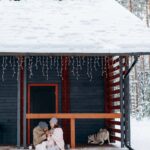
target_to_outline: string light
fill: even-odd
[[[97,57],[94,57],[94,68],[96,72],[97,70]]]
[[[60,73],[59,75],[62,79],[62,75],[63,67],[64,65],[62,55],[61,57],[61,61],[60,59],[61,64],[60,69]]]
[[[58,75],[63,81],[63,77],[62,75],[63,69],[66,70],[67,70],[68,65],[71,69],[71,72],[76,79],[79,80],[80,75],[80,71],[81,71],[84,69],[86,69],[86,74],[90,81],[94,80],[93,79],[93,72],[101,69],[102,75],[105,74],[106,76],[106,65],[107,61],[106,57],[92,56],[65,56],[63,61],[63,56],[29,56],[31,57],[26,57],[27,61],[28,75],[30,79],[34,76],[33,74],[33,70],[41,70],[43,77],[46,77],[47,81],[49,78],[49,70],[51,70],[55,69],[57,73],[57,77]],[[12,72],[12,77],[14,77],[16,73],[16,75],[17,81],[19,76],[20,70],[21,69],[23,70],[24,67],[23,66],[24,61],[23,57],[18,57],[17,60],[15,56],[6,57],[8,56],[3,56],[2,63],[2,80],[4,81],[5,72],[8,64],[12,68],[13,74]]]
[[[45,57],[43,55],[42,60],[42,73],[44,77],[45,75]]]
[[[55,62],[56,60],[56,64],[57,76],[61,75],[59,73],[59,56],[57,56],[57,61],[55,56],[54,61]],[[55,63],[54,62],[54,64],[55,64]]]
[[[29,70],[29,79],[30,77],[30,80],[33,75],[33,71],[32,73],[33,69],[33,57],[29,57],[29,62],[28,66]]]
[[[88,78],[90,78],[89,67],[89,57],[87,57],[87,74]]]
[[[92,81],[93,76],[92,72],[93,72],[92,66],[93,68],[92,63],[92,57],[90,57],[90,61],[89,64],[90,68],[89,73],[90,77],[90,81]]]
[[[103,76],[104,72],[104,64],[103,57],[101,57],[101,69],[102,73],[101,76]]]
[[[50,68],[52,71],[53,62],[53,58],[54,57],[50,56]]]
[[[35,67],[37,71],[38,69],[38,67],[39,57],[36,57]]]
[[[80,55],[79,57],[79,67],[81,71],[82,69],[82,61]]]
[[[73,55],[72,57],[72,71],[74,77],[75,75],[75,61]]]
[[[48,57],[46,57],[46,76],[48,81],[49,77],[49,72],[48,74],[49,70],[48,60],[49,62]]]
[[[11,68],[12,66],[12,56],[10,56],[9,59],[9,64]]]
[[[2,81],[4,81],[4,77],[6,68],[6,63],[5,60],[6,62],[5,58],[6,59],[4,55],[2,62]]]
[[[18,56],[17,61],[17,81],[19,80],[20,68],[20,64],[21,66],[20,62],[20,58]]]
[[[79,60],[77,56],[76,58],[76,79],[78,80],[80,75],[79,74],[79,69],[78,71],[79,66],[78,62],[79,64]]]
[[[12,76],[14,77],[16,73],[16,63],[14,55],[13,58],[13,65],[12,66],[13,72]]]

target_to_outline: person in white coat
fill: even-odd
[[[48,150],[64,150],[64,147],[65,143],[64,145],[63,131],[61,127],[59,127],[57,118],[52,118],[49,123],[50,123],[51,130],[49,132],[47,140],[48,139],[47,143],[48,141],[48,147],[47,145]]]

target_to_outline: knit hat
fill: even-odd
[[[58,119],[56,118],[51,118],[50,123],[57,124],[58,123]]]
[[[48,124],[45,122],[41,122],[43,121],[39,122],[39,125],[38,126],[43,129],[48,128]]]

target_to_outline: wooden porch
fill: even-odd
[[[75,141],[76,137],[75,124],[75,120],[78,119],[110,119],[121,118],[121,114],[119,113],[64,113],[48,114],[31,114],[31,113],[26,115],[26,119],[28,119],[28,121],[32,119],[48,119],[54,117],[58,118],[59,119],[69,119],[70,121],[70,129],[71,133],[70,131],[71,143],[71,148],[75,148],[76,147],[76,143]]]
[[[83,146],[72,149],[69,150],[127,150],[127,148],[120,148],[114,145],[111,145],[107,146],[109,145],[105,145],[103,146],[91,146],[93,147],[89,146]],[[0,150],[28,150],[30,149],[26,149],[22,148],[18,149],[14,147],[7,146],[5,147],[0,147]]]

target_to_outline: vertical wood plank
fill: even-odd
[[[71,124],[70,122],[71,126],[71,133],[70,131],[71,135],[71,148],[75,148],[75,138],[76,140],[75,135],[75,119],[71,119]]]
[[[28,138],[28,142],[27,140],[29,146],[30,142],[30,119],[28,119],[27,121],[28,127],[27,125],[28,131],[28,135],[27,133],[28,137],[27,135]],[[30,85],[28,85],[28,107],[27,105],[28,109],[29,110],[27,110],[29,114],[30,112]]]
[[[62,112],[65,113],[70,113],[70,94],[69,96],[70,91],[69,76],[69,68],[68,63],[69,57],[65,56],[63,56],[62,59],[62,64],[61,62],[62,68]],[[70,144],[70,121],[66,119],[64,120],[62,120],[62,125],[64,132],[64,137],[66,144]]]
[[[20,147],[20,96],[21,98],[20,91],[20,66],[19,64],[18,66],[18,72],[19,70],[17,85],[17,147]],[[20,58],[18,58],[19,63],[20,64]]]
[[[21,62],[20,70],[20,143],[22,146],[23,142],[23,132],[24,126],[23,122],[24,112],[24,58],[22,55],[21,60],[20,64]]]
[[[23,146],[26,147],[26,133],[27,135],[26,130],[26,109],[27,95],[26,87],[27,83],[27,71],[26,64],[27,66],[26,61],[26,57],[24,57],[24,95],[23,93],[24,97],[24,113],[23,126],[24,127],[23,136],[24,137],[23,140]]]

